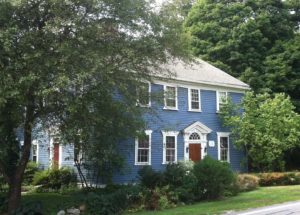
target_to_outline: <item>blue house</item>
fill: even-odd
[[[170,79],[165,79],[162,77],[154,77],[152,83],[145,83],[143,90],[139,95],[162,93],[164,96],[163,102],[158,102],[148,97],[139,96],[138,101],[141,108],[149,108],[155,110],[155,116],[149,113],[144,116],[147,126],[145,138],[141,139],[137,138],[133,138],[125,143],[119,144],[120,148],[120,153],[124,155],[127,164],[124,171],[114,173],[113,182],[118,183],[124,183],[136,181],[138,170],[144,166],[148,165],[157,170],[163,170],[167,164],[183,160],[199,161],[208,155],[216,159],[229,163],[234,171],[244,171],[246,167],[242,165],[245,157],[245,152],[235,149],[230,136],[230,131],[222,127],[221,123],[218,117],[218,112],[229,96],[234,103],[240,103],[245,92],[250,89],[248,85],[200,59],[192,63],[185,63],[178,60],[165,65],[161,65],[161,69],[170,71],[175,75]],[[32,150],[32,160],[42,164],[46,169],[49,165],[68,166],[73,167],[74,153],[74,147],[70,145],[65,146],[59,145],[52,133],[47,131],[43,133],[42,138],[35,138]]]

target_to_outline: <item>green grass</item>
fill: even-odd
[[[227,211],[238,210],[243,210],[251,208],[260,207],[280,203],[289,201],[300,200],[300,185],[295,186],[288,186],[268,187],[260,188],[254,191],[242,193],[237,196],[217,201],[197,203],[197,204],[186,206],[181,206],[176,208],[159,211],[155,212],[156,215],[187,215],[185,214],[194,215],[207,215],[218,214],[223,213]],[[152,211],[150,212],[139,212],[133,215],[147,215],[155,213]]]

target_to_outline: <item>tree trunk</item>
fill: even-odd
[[[22,180],[19,178],[15,178],[9,186],[8,201],[8,213],[11,214],[18,208],[21,200],[21,188]]]
[[[20,160],[18,165],[14,173],[10,178],[9,188],[8,205],[8,213],[11,214],[20,206],[21,196],[21,188],[24,172],[26,167],[29,160],[31,148],[32,138],[32,132],[34,121],[34,100],[32,96],[28,96],[29,100],[28,104],[26,108],[26,112],[24,126],[24,144]]]

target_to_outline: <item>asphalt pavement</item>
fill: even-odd
[[[296,201],[294,202],[289,202],[281,204],[277,204],[272,206],[263,207],[255,209],[251,209],[246,211],[234,212],[229,212],[225,214],[228,215],[300,215],[300,201]]]

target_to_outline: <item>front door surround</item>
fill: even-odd
[[[207,149],[207,136],[212,130],[203,124],[201,122],[197,121],[187,127],[183,130],[184,140],[184,145],[185,149],[184,150],[185,160],[190,160],[197,161],[203,159],[207,152],[206,147]]]

